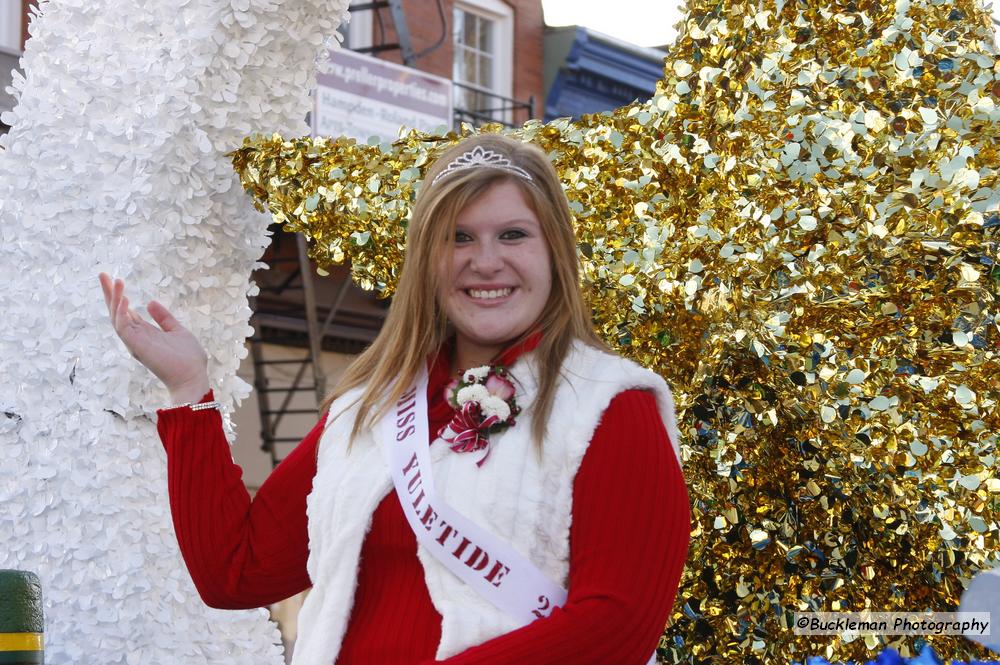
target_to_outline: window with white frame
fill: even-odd
[[[462,0],[455,3],[453,13],[453,38],[454,56],[453,79],[456,84],[455,95],[455,107],[474,122],[501,121],[509,120],[509,112],[503,109],[509,104],[503,100],[512,96],[513,50],[513,13],[510,7],[500,0]]]

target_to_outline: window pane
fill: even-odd
[[[494,21],[478,15],[456,8],[454,12],[453,31],[453,39],[455,44],[461,44],[488,53],[493,53],[496,26]]]
[[[496,26],[494,21],[479,17],[479,38],[477,48],[483,52],[492,54],[494,51],[494,34]]]
[[[456,45],[464,43],[462,39],[464,32],[466,13],[457,8],[454,10],[453,23],[453,43]]]
[[[480,28],[480,18],[476,15],[468,13],[465,13],[466,17],[465,22],[465,28],[463,38],[463,44],[476,48],[478,43],[477,34]]]
[[[483,112],[488,112],[498,105],[494,98],[485,93],[478,93],[478,108]]]
[[[475,85],[483,85],[480,75],[481,63],[481,56],[474,50],[460,46],[456,46],[453,73],[453,79],[460,82]]]
[[[473,84],[481,85],[478,68],[479,58],[475,51],[469,50],[465,50],[463,55],[464,81]]]
[[[465,81],[465,73],[463,70],[463,65],[464,61],[462,57],[462,53],[464,50],[460,45],[456,44],[455,46],[453,60],[453,71],[452,78],[457,81]]]
[[[478,64],[477,83],[482,87],[492,89],[494,85],[493,68],[493,57],[486,55],[479,55]]]

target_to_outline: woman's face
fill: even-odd
[[[551,256],[537,217],[517,185],[508,179],[493,185],[464,208],[457,217],[452,262],[442,261],[438,298],[456,332],[455,361],[460,369],[486,364],[510,342],[529,329],[541,315],[551,291]]]

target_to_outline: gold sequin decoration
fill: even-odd
[[[542,146],[552,156],[575,214],[585,282],[600,333],[622,353],[660,372],[676,390],[694,529],[688,564],[659,652],[662,663],[785,663],[811,655],[862,661],[888,645],[913,656],[924,643],[921,637],[794,636],[792,611],[953,611],[969,577],[1000,562],[998,451],[998,248],[1000,73],[992,25],[984,9],[969,0],[691,2],[653,99],[577,121],[531,122],[514,131],[488,126]],[[403,255],[405,222],[424,170],[447,145],[476,130],[468,127],[442,137],[407,132],[393,143],[365,146],[344,138],[253,138],[233,154],[235,166],[256,204],[289,230],[305,233],[321,266],[349,262],[358,284],[390,296]],[[962,637],[929,638],[937,653],[950,658],[985,658],[984,651]]]

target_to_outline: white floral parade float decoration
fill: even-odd
[[[229,406],[247,397],[251,387],[235,375],[250,333],[247,297],[256,291],[248,279],[268,241],[268,217],[253,211],[225,155],[253,131],[305,134],[311,76],[346,13],[347,0],[185,0],[155,3],[144,0],[42,0],[33,13],[21,68],[12,85],[19,103],[2,120],[13,128],[0,142],[0,313],[0,567],[37,571],[44,585],[47,663],[231,665],[283,662],[279,634],[264,610],[236,612],[209,609],[199,599],[178,550],[167,503],[165,456],[154,427],[155,410],[168,404],[166,391],[153,376],[135,362],[114,335],[96,277],[101,270],[125,279],[135,303],[159,299],[206,344],[216,398]]]

